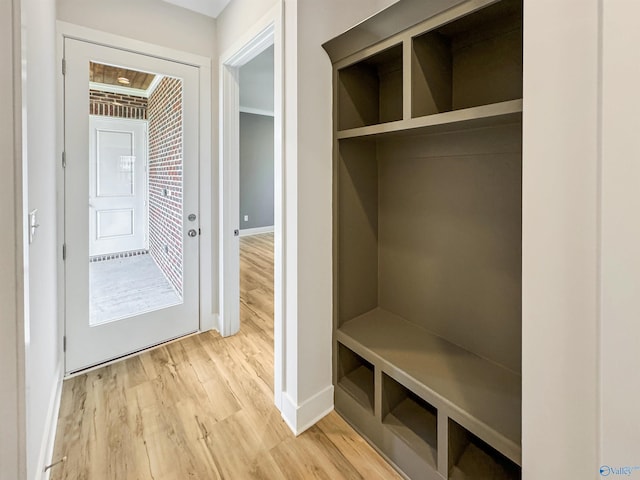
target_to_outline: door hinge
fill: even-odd
[[[66,168],[67,163],[66,160],[66,153],[64,150],[62,153],[62,168]]]
[[[67,337],[65,336],[63,336],[63,352],[67,353],[66,352],[67,344]]]
[[[202,229],[198,228],[198,235],[201,235],[201,230]]]
[[[62,249],[62,254],[63,260],[66,260],[66,244],[63,244]]]
[[[62,61],[62,74],[65,75],[66,75],[66,59],[63,58]]]

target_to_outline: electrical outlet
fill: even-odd
[[[244,221],[247,222],[248,222],[249,218],[249,217],[248,215],[244,215]]]

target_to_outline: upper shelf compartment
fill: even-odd
[[[400,120],[403,115],[403,94],[402,90],[403,82],[402,66],[403,48],[401,43],[352,65],[343,68],[338,71],[338,103],[339,107],[338,116],[339,130],[344,130]]]
[[[522,98],[522,0],[502,0],[435,29],[413,37],[412,46],[411,84],[412,88],[411,105],[413,118],[513,100]]]

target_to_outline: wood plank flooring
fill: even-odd
[[[52,468],[51,480],[74,480],[293,479],[396,479],[400,477],[362,438],[335,413],[331,413],[315,426],[296,438],[287,427],[273,404],[273,234],[241,238],[241,330],[237,335],[224,339],[212,332],[195,335],[65,381],[53,461],[67,455],[67,461]]]

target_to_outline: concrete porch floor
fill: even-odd
[[[90,262],[90,324],[94,325],[168,307],[182,302],[182,298],[178,295],[154,261],[150,254],[94,262]]]

